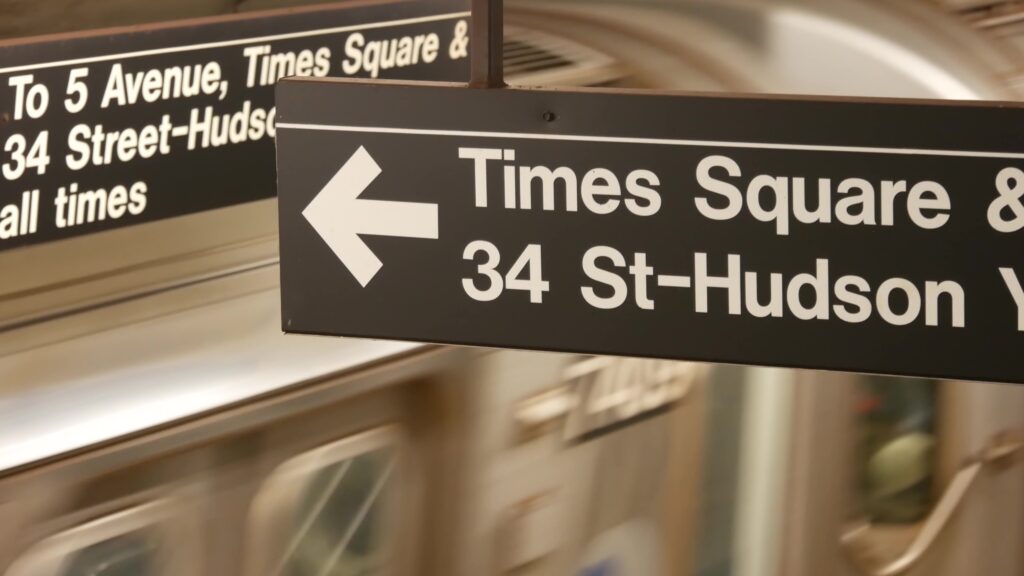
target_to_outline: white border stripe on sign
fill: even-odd
[[[155,55],[185,52],[237,45],[268,42],[363,30],[417,24],[459,18],[465,18],[471,16],[469,11],[411,18],[304,31],[197,44],[176,46],[155,49],[105,55],[0,68],[0,74],[75,65],[114,60],[134,58]]]
[[[322,125],[303,123],[282,123],[277,123],[277,128],[284,129],[394,134],[520,139],[661,145],[678,146],[735,148],[802,151],[813,151],[907,155],[1016,159],[1024,159],[1024,153],[948,150],[940,149],[894,148],[858,146],[814,145],[704,140],[558,134],[454,130],[416,129],[377,127]]]

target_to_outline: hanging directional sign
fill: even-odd
[[[274,86],[280,78],[293,75],[446,80],[456,81],[468,78],[469,13],[463,0],[435,0],[431,2],[362,1],[311,8],[241,15],[62,36],[0,42],[0,251],[269,198],[274,196]]]
[[[597,91],[483,90],[450,85],[295,79],[278,86],[278,156],[283,325],[286,331],[476,345],[831,369],[1024,383],[1024,108],[1016,104],[770,99]]]

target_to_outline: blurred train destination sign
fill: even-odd
[[[472,89],[453,85],[295,79],[278,85],[278,157],[283,329],[295,332],[999,381],[1024,383],[1024,108],[1012,104],[774,99],[615,92]]]
[[[273,88],[279,78],[292,75],[419,79],[463,81],[468,77],[468,4],[461,0],[424,2],[366,2],[148,26],[0,43],[0,250],[270,198],[275,194],[274,150],[275,116]]]

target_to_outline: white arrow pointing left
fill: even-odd
[[[382,263],[359,236],[370,235],[431,239],[438,239],[438,205],[434,204],[373,200],[358,198],[381,172],[380,167],[362,145],[345,163],[303,211],[302,214],[364,288],[382,267]]]

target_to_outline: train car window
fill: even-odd
[[[861,514],[876,523],[900,524],[920,521],[926,516],[932,505],[932,486],[935,473],[936,436],[935,423],[938,384],[935,380],[874,376],[862,376],[857,383],[856,432],[859,445],[856,472],[859,476],[855,486],[859,486]]]
[[[401,454],[397,429],[381,428],[352,436],[295,457],[281,465],[265,482],[254,504],[252,549],[255,554],[265,554],[249,573],[285,576],[376,576],[390,573],[390,554],[395,543],[391,526]]]
[[[5,576],[171,576],[190,572],[188,562],[195,558],[194,545],[195,530],[186,528],[180,517],[181,504],[169,499],[164,499],[103,516],[47,538],[30,549],[10,567]]]
[[[100,542],[87,547],[74,554],[66,563],[66,568],[60,571],[61,576],[141,576],[155,573],[155,557],[158,545],[152,534],[140,532],[123,535]]]
[[[307,484],[292,518],[293,537],[288,546],[284,573],[297,576],[324,574],[375,574],[380,572],[384,561],[381,557],[382,536],[380,532],[381,506],[379,496],[387,484],[394,464],[394,451],[389,448],[382,448],[330,466],[316,473]]]

